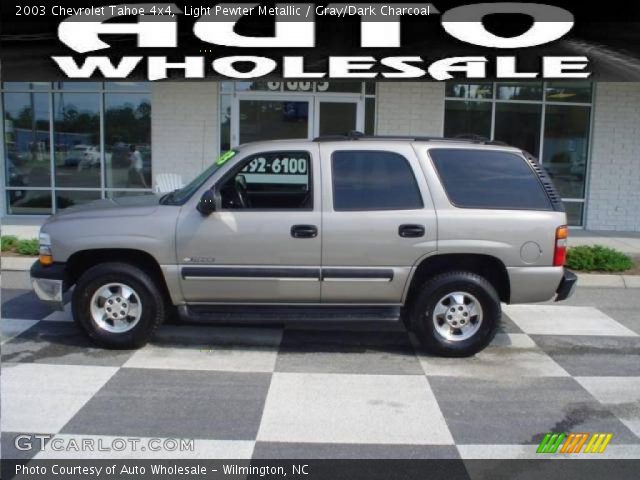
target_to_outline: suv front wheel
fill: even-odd
[[[100,264],[88,269],[79,279],[73,293],[72,306],[74,320],[85,332],[88,336],[103,346],[109,348],[138,348],[148,341],[157,327],[163,322],[165,315],[165,306],[164,301],[155,283],[149,275],[133,265],[113,262]]]
[[[486,347],[494,337],[501,318],[501,309],[499,297],[494,287],[483,277],[471,272],[458,271],[441,274],[427,281],[419,290],[411,308],[410,326],[424,347],[434,354],[451,357],[471,356]]]

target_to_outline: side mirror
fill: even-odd
[[[216,211],[215,193],[213,189],[209,189],[203,193],[197,206],[197,210],[204,215],[209,215]]]

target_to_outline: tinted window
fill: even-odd
[[[225,182],[220,188],[223,209],[311,209],[313,205],[311,173],[311,158],[308,152],[293,152],[267,152],[254,155],[242,162],[240,169]]]
[[[418,209],[423,207],[421,196],[415,177],[408,162],[403,156],[391,152],[375,151],[335,151],[332,156],[334,207],[335,211],[356,210],[391,210]]]
[[[429,153],[447,192],[450,202],[459,207],[479,208],[528,209],[551,209],[550,203],[537,177],[525,160],[516,154],[505,152],[455,149],[431,149]]]

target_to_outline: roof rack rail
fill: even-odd
[[[466,140],[488,145],[508,146],[508,144],[502,141],[496,140],[492,140],[488,138],[481,135],[473,134],[461,134],[454,137],[456,139]]]
[[[418,136],[408,135],[367,135],[358,131],[350,131],[342,135],[333,135],[319,136],[313,139],[314,142],[341,141],[372,140],[399,140],[422,141],[435,141],[464,142],[478,144],[507,146],[506,143],[489,139],[479,135],[469,134],[459,135],[455,137]]]

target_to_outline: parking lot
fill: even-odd
[[[107,351],[93,347],[76,329],[68,312],[54,312],[36,300],[28,288],[26,273],[6,272],[2,274],[2,458],[284,458],[532,458],[546,432],[606,432],[614,435],[602,458],[639,458],[640,450],[640,289],[579,287],[575,297],[561,304],[506,306],[501,330],[490,347],[471,359],[433,358],[420,351],[405,330],[397,324],[328,326],[317,323],[300,326],[239,327],[164,325],[152,343],[137,351]],[[120,451],[16,450],[13,438],[23,433],[51,434],[67,445],[70,439],[103,439],[108,446],[114,438],[163,439],[195,439],[192,451],[135,450],[130,446]]]

